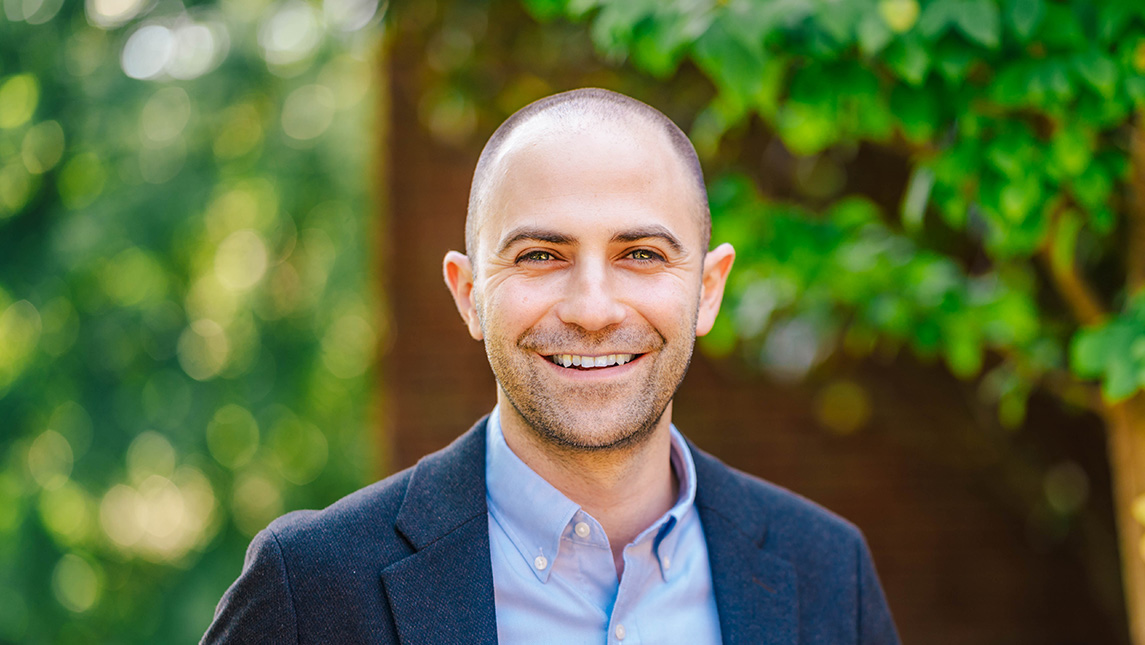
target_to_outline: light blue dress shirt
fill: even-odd
[[[498,641],[503,644],[573,644],[604,643],[622,645],[677,643],[696,645],[720,643],[720,629],[703,529],[694,504],[696,477],[692,455],[676,427],[671,428],[671,462],[680,484],[679,498],[674,506],[624,548],[624,572],[619,585],[608,539],[597,521],[532,470],[507,446],[499,422],[499,410],[495,408],[487,423],[486,476],[491,558],[495,594]]]

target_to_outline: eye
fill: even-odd
[[[556,258],[551,252],[540,250],[534,250],[523,254],[517,259],[517,263],[526,262],[536,262],[541,263],[555,260]]]
[[[665,258],[660,254],[648,249],[635,249],[628,254],[628,257],[639,262],[644,262],[661,261]]]

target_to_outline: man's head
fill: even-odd
[[[567,449],[589,451],[631,446],[667,423],[666,411],[688,365],[696,336],[711,330],[735,253],[727,244],[707,253],[710,226],[702,175],[691,145],[675,125],[651,106],[605,90],[578,90],[537,101],[514,115],[490,138],[475,172],[467,223],[467,256],[451,251],[445,258],[445,278],[473,338],[482,340],[499,385],[498,399],[542,440]]]
[[[466,254],[476,260],[476,244],[491,195],[505,178],[502,160],[518,146],[526,145],[542,131],[550,135],[559,132],[573,133],[604,128],[614,128],[622,132],[638,129],[662,135],[681,167],[683,177],[694,191],[694,206],[702,228],[702,245],[705,250],[710,242],[711,221],[706,189],[701,166],[693,145],[677,125],[658,110],[642,102],[617,92],[596,88],[585,88],[552,95],[533,102],[514,113],[496,130],[484,147],[475,170],[470,193],[465,230]]]

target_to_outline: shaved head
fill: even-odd
[[[710,242],[710,211],[701,167],[694,148],[685,134],[666,116],[651,106],[625,95],[603,89],[585,88],[556,94],[531,103],[510,116],[493,134],[482,151],[472,182],[466,221],[466,252],[472,262],[476,263],[476,243],[491,196],[506,178],[501,160],[511,151],[554,133],[575,133],[579,131],[610,129],[620,134],[651,132],[663,137],[677,157],[682,175],[693,185],[703,247],[707,249]]]

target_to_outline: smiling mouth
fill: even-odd
[[[622,365],[642,356],[644,354],[614,354],[595,356],[568,354],[556,354],[544,356],[549,361],[559,366],[572,369],[589,370],[605,368]]]

